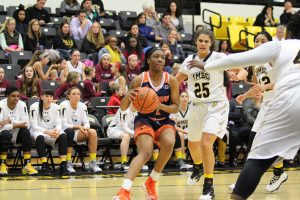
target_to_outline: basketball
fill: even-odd
[[[156,93],[153,89],[147,87],[143,87],[138,89],[138,92],[136,97],[133,101],[133,105],[137,111],[138,112],[144,114],[152,113],[152,112],[156,110],[159,103],[159,101],[158,97]]]

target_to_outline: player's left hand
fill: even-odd
[[[192,60],[188,62],[188,67],[189,69],[193,68],[197,68],[201,70],[204,70],[205,63],[201,61],[193,60]]]

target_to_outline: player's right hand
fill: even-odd
[[[129,94],[129,100],[132,101],[134,100],[137,95],[139,91],[139,88],[135,88],[135,89],[130,91]]]
[[[236,97],[236,100],[239,105],[241,105],[245,99],[246,99],[244,95],[240,95]]]

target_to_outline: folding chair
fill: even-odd
[[[3,67],[5,74],[5,78],[10,81],[13,80],[15,80],[17,75],[19,74],[21,70],[21,66],[19,65],[14,65],[16,66],[9,64],[5,64],[1,65]]]
[[[20,65],[22,69],[30,60],[31,60],[32,56],[33,55],[31,51],[14,51],[10,53],[10,63],[13,65]]]
[[[45,90],[50,90],[55,91],[56,88],[60,86],[59,85],[56,81],[47,80],[43,80],[42,83],[42,89]]]
[[[113,19],[109,19],[103,18],[101,19],[100,20],[101,28],[103,28],[108,31],[111,30],[116,29],[116,25],[114,20]]]

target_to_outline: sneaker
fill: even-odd
[[[231,184],[231,186],[230,184],[228,188],[230,192],[234,192],[233,191],[235,187],[235,184]]]
[[[50,176],[51,174],[51,170],[48,163],[47,162],[43,162],[45,163],[42,163],[42,166],[40,171],[39,172],[40,175],[46,176]]]
[[[203,187],[203,191],[201,196],[200,196],[199,200],[211,200],[215,198],[214,190],[212,185],[204,185]]]
[[[225,166],[226,168],[225,163],[221,162],[218,161],[215,165],[216,168],[225,168]]]
[[[148,177],[148,178],[144,184],[143,184],[142,188],[146,194],[146,196],[147,200],[156,200],[158,199],[155,186],[155,181],[150,177]]]
[[[283,173],[279,176],[273,176],[273,177],[270,182],[266,187],[265,190],[268,192],[273,192],[279,189],[282,183],[284,183],[288,178],[287,172],[286,174],[285,172]]]
[[[128,162],[121,164],[121,169],[124,171],[128,171],[129,167],[129,166]]]
[[[8,173],[8,168],[3,162],[0,167],[0,175],[7,175]]]
[[[72,163],[71,161],[67,161],[66,163],[66,167],[69,172],[69,173],[73,174],[71,173],[76,173],[75,169],[73,168]]]
[[[117,195],[112,198],[112,200],[130,200],[130,191],[123,188],[122,188],[118,191]]]
[[[177,166],[179,166],[179,168],[181,171],[185,171],[194,167],[191,165],[186,164],[183,159],[179,159],[178,161],[177,159]]]
[[[62,161],[60,165],[60,174],[61,176],[65,176],[70,175],[70,173],[67,168],[67,162],[66,161]]]
[[[29,175],[33,175],[38,174],[38,171],[30,164],[32,163],[28,163],[24,168],[23,166],[22,173],[24,175],[28,174]]]
[[[87,166],[86,169],[89,171],[91,171],[95,173],[100,172],[102,172],[102,169],[96,164],[96,160],[91,161]]]
[[[192,174],[190,176],[187,181],[187,185],[195,185],[200,179],[203,174],[203,168],[195,167],[195,165],[194,165]]]

